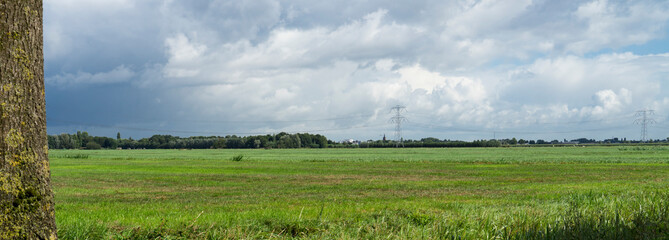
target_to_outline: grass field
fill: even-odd
[[[200,239],[241,238],[414,239],[454,238],[471,239],[554,239],[577,238],[628,239],[669,239],[669,147],[625,147],[495,148],[457,149],[307,149],[285,150],[50,150],[52,181],[55,193],[58,231],[60,239]]]

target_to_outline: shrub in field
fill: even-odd
[[[231,158],[232,161],[234,161],[238,162],[243,160],[245,156],[241,154],[237,155],[236,155]]]

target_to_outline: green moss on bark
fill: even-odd
[[[50,174],[47,153],[43,66],[42,0],[0,0],[0,30],[0,77],[1,81],[0,92],[0,239],[56,239],[53,192],[50,187]]]

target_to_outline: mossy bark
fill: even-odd
[[[0,239],[56,239],[53,193],[50,186],[50,176],[46,127],[44,80],[42,13],[42,0],[0,0],[0,181]]]

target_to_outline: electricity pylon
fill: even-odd
[[[637,124],[641,125],[641,141],[643,142],[647,141],[647,128],[649,124],[653,124],[656,123],[654,119],[650,116],[654,115],[654,110],[642,109],[644,110],[640,110],[635,113],[635,117],[637,117],[637,119],[635,119],[634,123]]]
[[[389,121],[395,124],[395,147],[399,147],[400,145],[404,147],[402,135],[401,130],[401,124],[407,122],[407,121],[406,117],[402,116],[402,112],[407,110],[405,110],[406,107],[401,105],[397,105],[393,107],[390,109],[396,113],[392,116]]]

